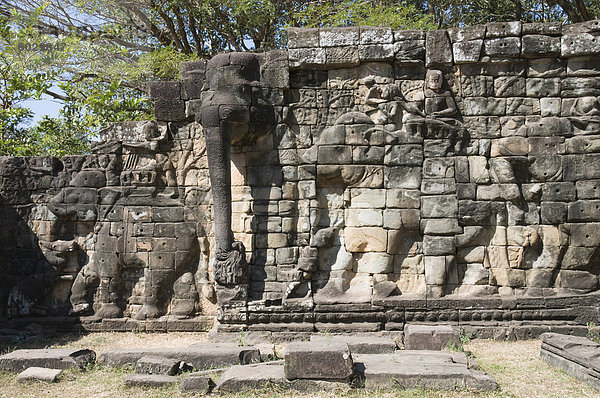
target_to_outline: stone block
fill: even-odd
[[[526,95],[530,97],[556,97],[560,95],[561,86],[560,79],[556,78],[529,78],[526,82]]]
[[[179,387],[180,392],[185,393],[193,393],[203,395],[208,394],[212,391],[216,384],[212,379],[210,375],[202,374],[205,372],[198,372],[189,374],[183,377],[180,382]]]
[[[284,354],[284,370],[285,376],[288,380],[303,379],[332,380],[347,380],[353,375],[353,364],[351,355],[347,343],[341,342],[296,342],[288,345]]]
[[[425,57],[425,40],[400,40],[402,41],[397,41],[393,44],[394,48],[395,59],[399,61],[423,61]]]
[[[37,381],[50,382],[57,382],[64,370],[62,369],[55,369],[39,367],[29,367],[17,375],[17,381],[22,383],[23,382]]]
[[[521,36],[522,27],[522,23],[519,21],[515,21],[511,22],[500,22],[490,23],[486,24],[486,38],[494,37]]]
[[[372,252],[367,252],[357,256],[357,272],[375,274],[380,274],[391,273],[393,270],[393,256],[386,253]]]
[[[289,63],[290,67],[293,68],[307,67],[311,66],[324,65],[326,62],[326,54],[325,49],[321,48],[299,48],[297,49],[291,49],[288,51]]]
[[[354,46],[359,44],[360,40],[360,29],[357,27],[351,27],[347,28],[323,28],[319,29],[320,45],[322,47]]]
[[[480,40],[472,40],[457,42],[453,43],[453,51],[454,61],[456,64],[467,63],[474,63],[479,62],[483,45],[483,40],[479,39]]]
[[[447,325],[434,325],[436,326],[410,324],[405,326],[404,335],[404,345],[406,350],[431,350],[440,351],[448,347],[452,344],[457,347],[460,345],[459,337],[457,332],[453,330],[451,326]]]
[[[358,54],[360,61],[381,61],[390,60],[394,58],[395,50],[395,46],[392,43],[388,44],[358,45]]]
[[[493,76],[485,76],[477,75],[475,76],[461,75],[460,81],[462,93],[463,97],[485,97],[492,96],[494,91],[493,82]]]
[[[591,32],[588,33],[564,34],[561,38],[561,56],[565,58],[587,55],[597,54],[600,50],[600,39],[599,41],[600,32]]]
[[[385,252],[387,245],[387,230],[376,227],[368,227],[358,228],[348,227],[344,229],[344,239],[346,250],[351,253],[362,252]]]
[[[89,364],[95,361],[96,355],[93,351],[85,349],[62,348],[60,349],[36,349],[16,350],[4,355],[0,356],[0,370],[15,372],[20,372],[30,367],[40,367],[58,369],[63,369],[76,368],[83,369]]]
[[[345,225],[350,227],[373,226],[382,226],[384,222],[382,210],[376,209],[357,209],[351,208],[345,210]]]
[[[388,44],[393,43],[394,39],[392,30],[389,28],[383,27],[362,26],[360,29],[360,44],[366,45],[371,44]]]
[[[160,348],[138,349],[124,349],[110,350],[101,355],[98,362],[108,367],[121,367],[131,365],[135,365],[138,360],[145,356],[151,356],[176,359],[187,363],[191,365],[196,369],[204,369],[212,367],[220,367],[252,363],[260,361],[260,354],[259,350],[253,347],[241,347],[231,344],[212,344],[200,343],[187,348]]]
[[[468,97],[463,99],[463,111],[465,116],[483,116],[487,115],[494,116],[504,116],[506,112],[506,99],[499,98],[479,97]]]
[[[518,57],[521,53],[521,39],[518,37],[506,37],[502,38],[488,39],[484,40],[484,53],[489,56],[496,57]]]
[[[456,353],[433,351],[419,351],[403,350],[395,354],[363,355],[356,355],[356,371],[364,382],[364,387],[371,389],[385,389],[400,386],[405,388],[455,390],[457,387],[483,391],[496,390],[498,386],[492,376],[477,370],[469,369],[468,362],[464,353]]]
[[[298,28],[290,27],[287,29],[288,39],[288,49],[303,48],[311,48],[319,46],[319,28]]]
[[[494,92],[497,97],[519,97],[525,95],[525,79],[521,77],[517,76],[501,76],[494,79]]]
[[[455,241],[454,237],[426,235],[423,240],[423,253],[427,256],[437,256],[452,255],[456,252],[454,241]]]
[[[155,374],[139,374],[130,374],[125,376],[123,380],[125,385],[129,387],[137,386],[140,387],[149,387],[153,388],[170,386],[177,384],[178,380],[178,376],[174,376]]]
[[[554,37],[542,35],[526,35],[522,37],[522,55],[525,57],[537,58],[542,57],[554,57],[560,55],[561,47],[561,41],[559,37]]]
[[[395,352],[397,348],[397,344],[393,339],[386,337],[377,337],[369,335],[361,336],[339,335],[326,336],[320,335],[311,335],[310,340],[321,343],[326,343],[330,341],[340,341],[347,344],[352,354],[391,354]]]
[[[356,66],[360,63],[359,50],[357,46],[346,46],[342,47],[331,47],[325,48],[326,62],[328,65],[342,67]]]
[[[455,196],[451,195],[439,195],[437,196],[421,197],[421,210],[423,218],[441,218],[456,217],[458,213],[458,202]]]
[[[178,360],[170,358],[148,356],[144,356],[137,361],[135,371],[140,374],[156,374],[173,376],[178,374],[180,370],[180,366],[181,362]]]
[[[558,272],[557,282],[558,286],[568,289],[572,289],[584,291],[591,291],[598,287],[598,276],[586,271],[574,270],[562,270]]]
[[[426,34],[426,59],[425,61],[426,67],[451,65],[453,61],[452,46],[451,47],[450,39],[446,30],[439,30],[435,31],[428,31]]]
[[[415,208],[415,209],[420,207],[420,192],[417,190],[393,189],[386,189],[386,207],[389,208]]]
[[[384,182],[385,188],[417,189],[420,189],[421,183],[421,170],[419,167],[403,166],[398,166],[394,167],[390,167],[386,168],[384,176]]]
[[[350,192],[350,203],[353,208],[381,208],[385,207],[386,197],[386,191],[383,189],[354,188]]]

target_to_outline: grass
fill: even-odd
[[[461,340],[462,350],[472,353],[472,359],[479,364],[480,369],[493,375],[501,388],[496,392],[480,393],[465,390],[453,391],[442,391],[419,389],[378,389],[372,390],[352,389],[324,391],[318,394],[291,392],[274,386],[257,391],[248,391],[235,394],[218,394],[219,397],[306,397],[386,398],[397,397],[417,398],[426,397],[454,398],[471,397],[600,397],[599,393],[580,381],[552,368],[539,358],[540,340],[532,340],[515,342],[480,340],[469,341],[466,337]],[[176,387],[153,389],[125,387],[123,381],[128,369],[110,369],[95,365],[85,371],[71,370],[64,372],[59,383],[49,384],[37,382],[21,384],[17,382],[15,374],[0,373],[0,398],[29,397],[79,398],[89,396],[98,397],[175,397],[182,396]],[[43,336],[38,340],[29,337],[20,342],[11,343],[11,347],[0,347],[0,351],[17,348],[67,347],[90,348],[100,354],[110,349],[119,348],[154,347],[186,347],[194,343],[207,341],[206,333],[170,333],[166,334],[116,333],[92,333],[85,335],[74,335],[49,338]]]

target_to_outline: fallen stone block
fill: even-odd
[[[17,380],[19,382],[37,381],[52,382],[56,382],[64,370],[60,369],[53,369],[38,367],[29,367],[18,375]]]
[[[310,339],[311,342],[327,343],[328,342],[338,342],[338,341],[347,343],[352,354],[374,354],[393,353],[397,349],[397,345],[393,339],[384,337],[358,336],[335,335],[331,336],[323,335],[313,335]]]
[[[333,381],[302,379],[290,380],[286,379],[282,361],[274,361],[274,362],[242,366],[238,365],[230,368],[218,379],[216,389],[220,392],[236,392],[248,390],[264,388],[270,386],[274,386],[306,392],[313,392],[336,389],[349,389],[349,383]]]
[[[289,344],[286,349],[284,356],[284,363],[285,377],[290,380],[299,379],[340,380],[345,380],[350,378],[353,373],[353,363],[349,348],[347,343],[339,341],[332,341],[314,342],[297,342]]]
[[[157,374],[174,376],[180,373],[186,365],[186,364],[176,359],[170,358],[150,356],[144,356],[137,361],[136,366],[136,373],[141,374]],[[189,370],[191,370],[191,366],[188,366]]]
[[[160,387],[169,386],[177,383],[179,379],[177,376],[162,375],[152,374],[153,375],[145,374],[136,374],[138,373],[125,376],[124,381],[125,385],[129,387],[135,386],[148,387]]]
[[[78,368],[83,369],[89,364],[94,362],[96,357],[95,352],[87,349],[65,348],[59,349],[38,349],[16,350],[10,353],[0,356],[0,370],[15,372],[20,372],[31,367],[35,367],[59,369]]]
[[[176,348],[130,349],[110,350],[100,356],[99,362],[105,366],[110,367],[134,366],[141,357],[150,356],[176,359],[190,365],[199,370],[260,362],[260,354],[259,350],[253,347],[240,347],[236,345],[226,344],[213,344],[200,347]]]
[[[565,335],[554,333],[544,333],[542,336],[542,343],[540,351],[540,357],[554,367],[562,370],[574,377],[586,382],[596,389],[600,389],[600,345],[584,337]]]
[[[404,388],[412,388],[417,387],[450,390],[458,388],[466,388],[480,391],[497,390],[497,385],[493,377],[483,372],[471,369],[467,357],[462,353],[457,353],[434,351],[403,351],[394,354],[362,355],[355,355],[355,362],[354,367],[358,378],[366,388],[375,388],[400,386]]]
[[[210,375],[198,374],[189,374],[182,378],[179,385],[179,388],[182,393],[197,393],[202,395],[207,394],[211,392],[215,386],[215,382],[213,380]]]
[[[441,350],[448,347],[450,345],[457,347],[460,345],[460,340],[458,334],[448,325],[406,325],[404,332],[404,345],[406,350]]]

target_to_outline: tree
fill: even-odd
[[[152,109],[144,90],[147,81],[177,78],[179,64],[184,61],[206,58],[223,51],[268,50],[285,46],[286,26],[332,26],[383,25],[399,29],[434,29],[509,20],[578,22],[600,17],[600,0],[311,0],[63,0],[3,0],[0,4],[0,56],[0,97],[3,105],[1,117],[0,153],[20,154],[37,153],[63,153],[63,148],[52,147],[58,138],[67,143],[69,134],[86,143],[97,127],[111,121],[145,119],[152,118]],[[65,104],[58,117],[44,119],[38,126],[24,127],[31,118],[31,112],[20,105],[27,98],[39,98],[43,93]],[[30,44],[29,50],[21,53],[12,43]],[[84,152],[87,145],[73,145],[68,150]],[[63,51],[40,51],[41,43]],[[17,149],[11,142],[20,142]]]

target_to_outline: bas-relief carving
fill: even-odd
[[[47,270],[42,291],[59,279],[69,286],[73,312],[104,317],[156,318],[164,314],[187,316],[209,312],[216,293],[221,312],[244,311],[252,284],[249,268],[269,263],[263,288],[269,283],[270,302],[305,311],[316,304],[361,303],[405,297],[480,296],[493,294],[542,296],[560,293],[583,293],[598,290],[598,246],[589,233],[597,225],[594,140],[600,126],[598,97],[594,90],[582,88],[579,97],[550,98],[545,103],[534,96],[522,69],[512,76],[461,76],[469,67],[432,67],[417,74],[380,62],[332,71],[314,70],[304,74],[308,88],[272,93],[257,55],[232,53],[215,56],[206,67],[206,84],[194,106],[197,122],[169,130],[166,124],[147,123],[109,129],[94,156],[63,159],[64,171],[30,163],[29,170],[53,176],[55,190],[45,203],[52,214],[36,246]],[[272,259],[257,260],[254,252],[235,239],[232,229],[231,147],[250,146],[273,131],[275,102],[279,108],[278,129],[294,133],[279,150],[277,160],[265,153],[265,165],[285,168],[282,186],[296,185],[301,197],[289,194],[280,205],[270,196],[263,215],[243,227],[251,237],[258,232],[257,220],[268,226],[261,255]],[[274,175],[247,176],[243,151],[234,155],[241,168],[235,184],[276,188]],[[36,297],[28,297],[20,287],[9,294],[15,313],[36,310]],[[297,224],[282,234],[283,211],[287,212],[287,223]],[[251,194],[242,212],[252,219]],[[3,178],[3,194],[7,195],[13,180]],[[398,75],[411,75],[413,80],[393,80]],[[211,234],[214,220],[214,243],[205,236]],[[212,218],[208,184],[213,196]],[[176,213],[159,220],[165,211]],[[229,319],[245,322],[243,315]]]
[[[39,246],[46,261],[63,280],[71,280],[69,300],[74,314],[104,318],[131,317],[137,319],[156,318],[166,314],[188,317],[213,311],[214,294],[208,273],[209,247],[205,231],[206,199],[196,200],[198,188],[206,193],[207,187],[182,185],[191,169],[202,172],[195,164],[205,155],[201,126],[189,126],[191,138],[182,151],[174,151],[168,126],[147,122],[117,125],[105,130],[102,142],[97,144],[93,155],[65,157],[54,182],[56,187],[46,203],[38,205],[47,209],[41,222],[45,229],[39,233]],[[65,276],[65,267],[73,271]]]

